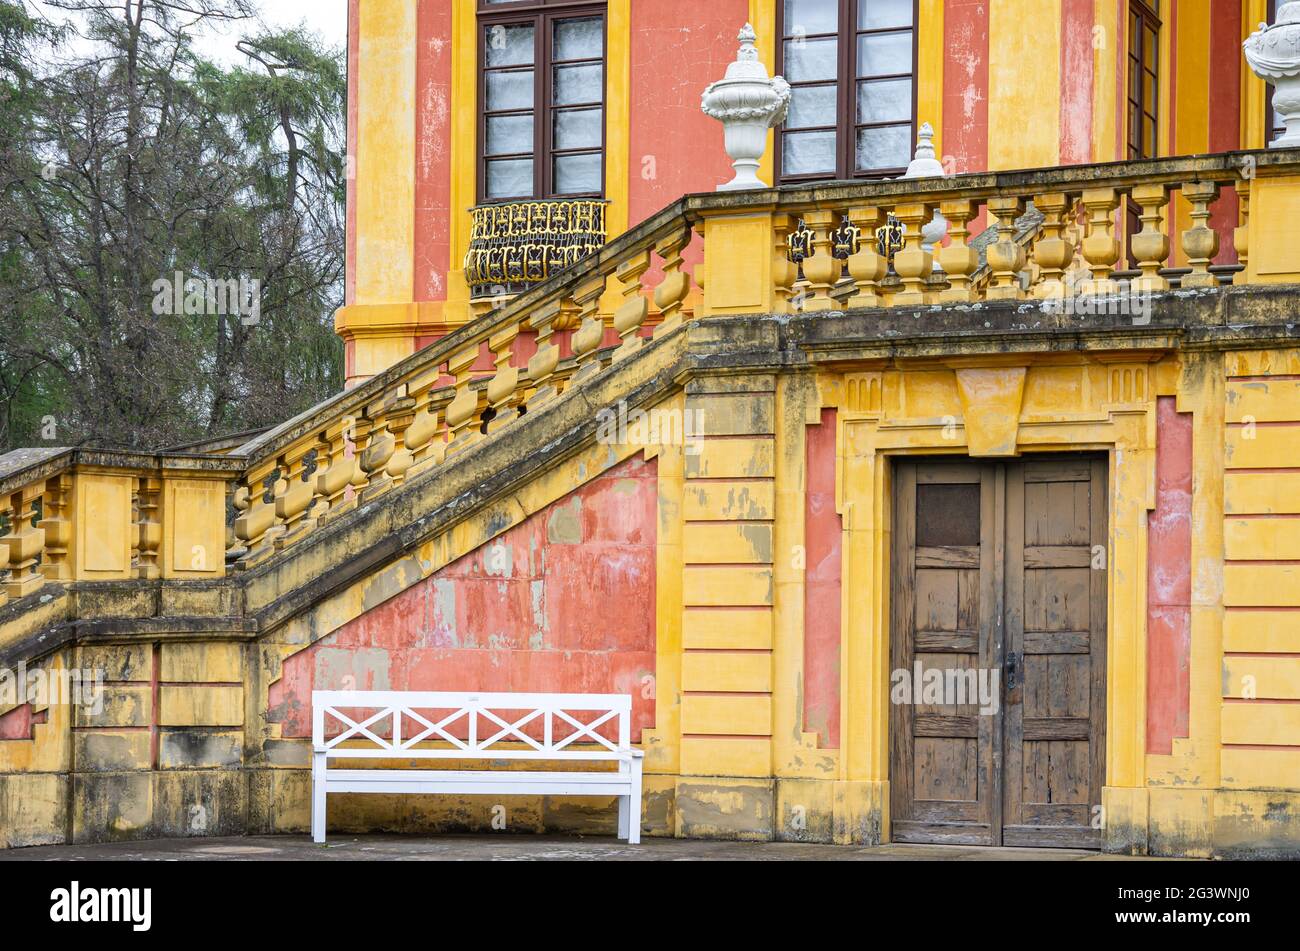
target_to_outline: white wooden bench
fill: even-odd
[[[631,696],[619,695],[474,693],[377,691],[313,691],[312,836],[317,844],[326,840],[326,800],[329,793],[389,793],[495,795],[618,796],[618,837],[639,844],[643,753],[631,745]],[[552,762],[616,762],[618,771],[580,771],[492,769],[452,770],[440,769],[330,768],[329,760],[523,760]],[[617,742],[611,742],[598,729],[616,718]],[[327,717],[335,721],[331,736],[327,735]]]

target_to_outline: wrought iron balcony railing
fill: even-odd
[[[601,248],[606,242],[606,201],[589,199],[523,201],[479,206],[472,210],[473,223],[470,246],[464,262],[466,277],[473,298],[500,297],[515,294],[541,283]]]

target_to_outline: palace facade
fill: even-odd
[[[1269,85],[1242,54],[1262,20],[1280,24],[1252,42],[1251,61],[1286,65],[1300,4],[1228,0],[350,0],[347,291],[335,324],[346,345],[348,390],[269,431],[149,455],[83,448],[23,450],[0,458],[0,566],[0,828],[3,846],[157,836],[307,831],[313,688],[629,693],[646,767],[645,834],[870,844],[897,840],[1089,848],[1157,856],[1300,856],[1300,159],[1283,124],[1300,102],[1283,67]],[[768,187],[725,191],[737,146],[700,100],[740,57],[785,80],[769,87],[783,102],[756,171]],[[331,800],[332,830],[492,830],[492,802],[471,798],[361,796]],[[599,801],[516,796],[507,830],[614,832],[614,811]],[[99,703],[8,690],[38,674],[42,683],[99,683]]]

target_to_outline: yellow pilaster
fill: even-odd
[[[928,122],[934,130],[934,146],[938,155],[942,156],[944,65],[946,58],[946,47],[944,29],[944,0],[920,0],[918,9],[917,36],[918,53],[917,72],[917,127]]]
[[[358,88],[357,135],[355,162],[356,280],[354,303],[336,314],[336,329],[352,348],[354,364],[349,382],[356,383],[413,352],[419,313],[413,305],[414,253],[417,14],[418,0],[369,0],[359,6],[357,74],[352,80]]]

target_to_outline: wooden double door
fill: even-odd
[[[893,841],[1019,846],[1100,848],[1099,813],[1104,778],[1107,575],[1107,466],[1102,456],[1054,456],[1004,462],[903,460],[895,468],[891,654],[891,816]]]

